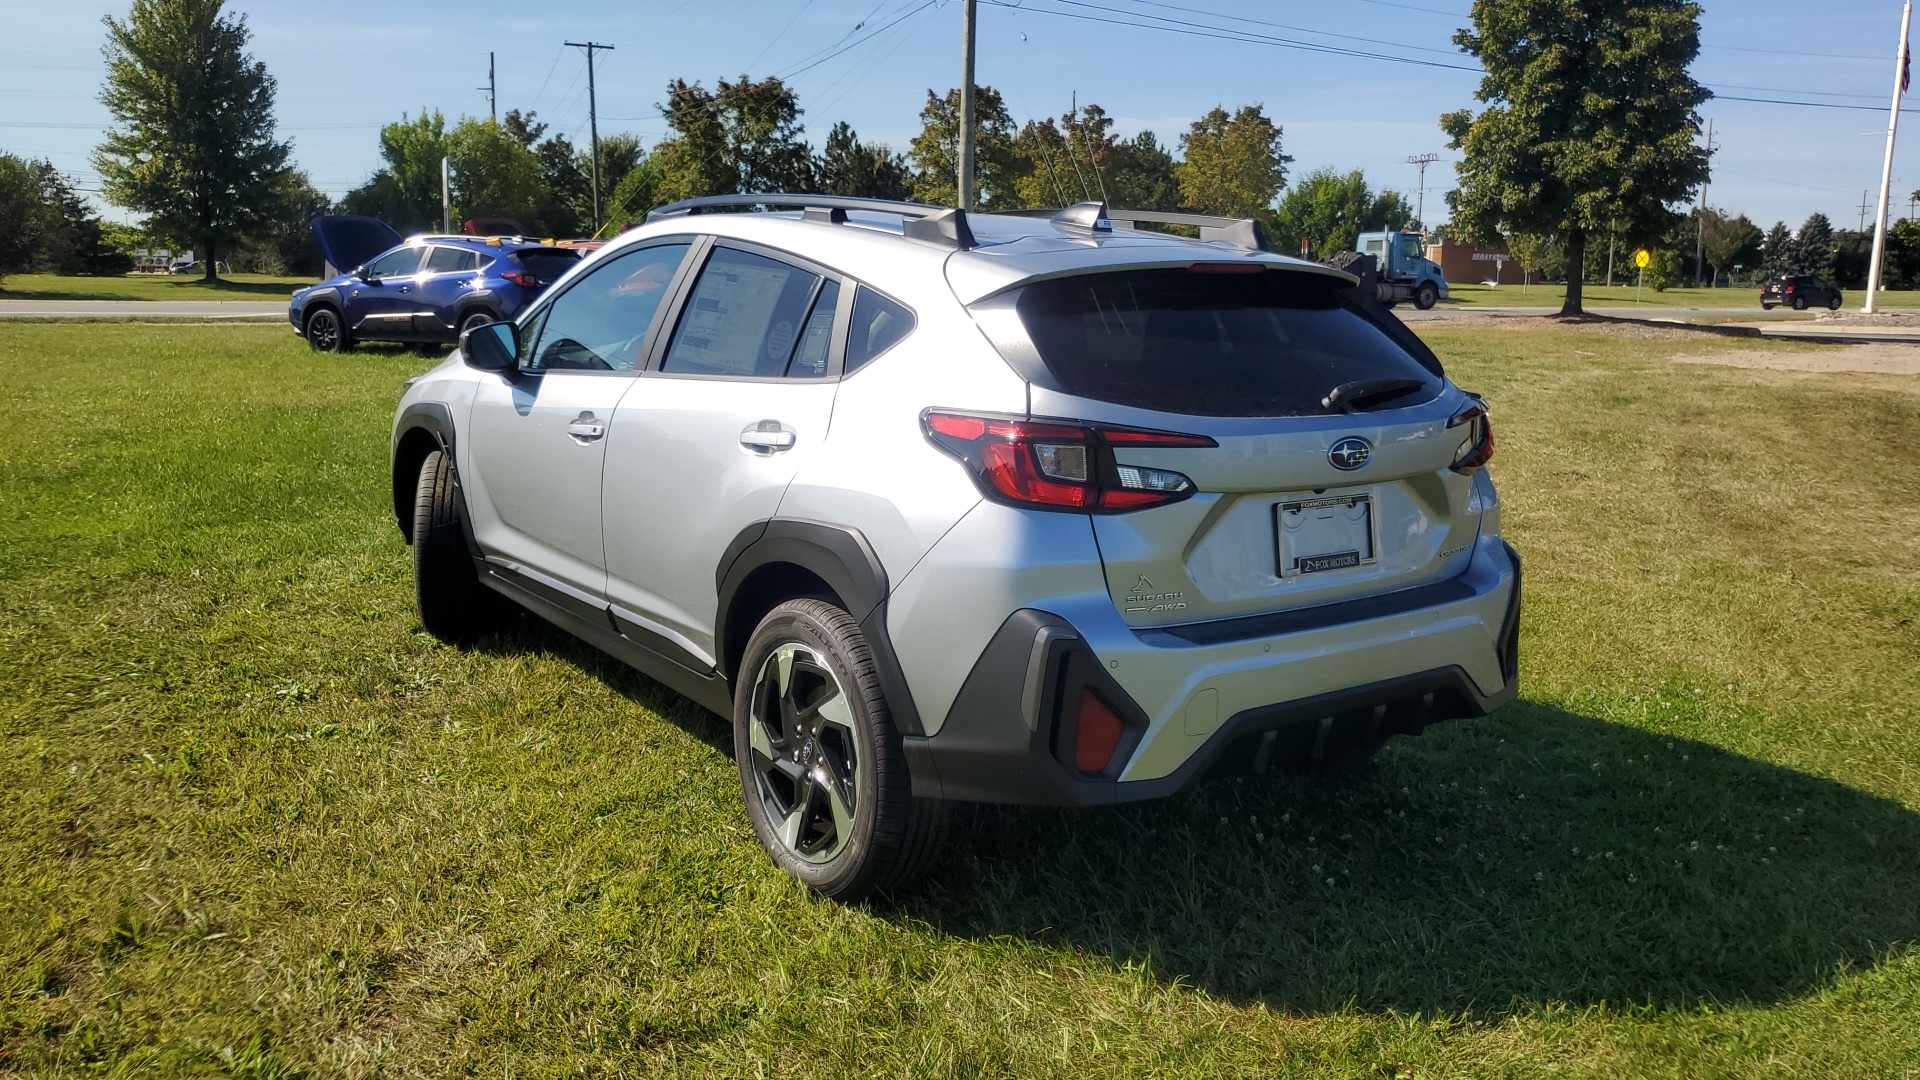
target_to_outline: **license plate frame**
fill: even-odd
[[[1281,579],[1292,579],[1324,572],[1362,567],[1378,560],[1377,519],[1372,493],[1352,493],[1284,500],[1273,505],[1276,563]]]

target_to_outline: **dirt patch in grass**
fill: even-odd
[[[1819,372],[1853,372],[1877,374],[1920,375],[1920,346],[1895,343],[1873,343],[1824,346],[1819,348],[1794,350],[1746,349],[1720,351],[1711,354],[1681,355],[1672,358],[1675,363],[1711,364],[1756,369]]]

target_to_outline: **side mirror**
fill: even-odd
[[[364,283],[370,283],[373,279],[368,268],[363,265],[354,272],[355,277]]]
[[[519,345],[517,328],[513,322],[491,322],[469,329],[460,335],[459,347],[464,363],[478,370],[496,372],[510,372],[517,369]]]

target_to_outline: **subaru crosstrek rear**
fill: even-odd
[[[414,383],[401,402],[394,435],[394,510],[413,547],[421,617],[430,631],[457,642],[488,632],[507,600],[547,618],[732,720],[743,800],[758,837],[778,864],[824,894],[848,899],[908,884],[933,862],[952,801],[1091,805],[1165,796],[1209,775],[1325,764],[1448,718],[1483,715],[1516,694],[1520,560],[1500,538],[1487,405],[1449,383],[1436,356],[1339,270],[1270,254],[1254,222],[1076,206],[1047,219],[818,196],[726,196],[669,206],[576,268],[520,319],[464,334],[460,354]],[[1156,223],[1195,229],[1197,240],[1141,229]]]

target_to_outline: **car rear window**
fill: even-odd
[[[1297,416],[1329,413],[1322,401],[1334,387],[1359,380],[1417,379],[1425,389],[1395,398],[1395,406],[1429,400],[1441,387],[1438,364],[1404,328],[1375,321],[1358,311],[1344,280],[1298,272],[1210,273],[1181,268],[1117,272],[1054,279],[1026,287],[1017,302],[1017,311],[1049,373],[1065,393],[1131,407],[1192,415],[1233,416]]]
[[[528,249],[515,252],[512,257],[531,275],[551,281],[558,278],[569,270],[578,261],[579,255],[572,249]]]

